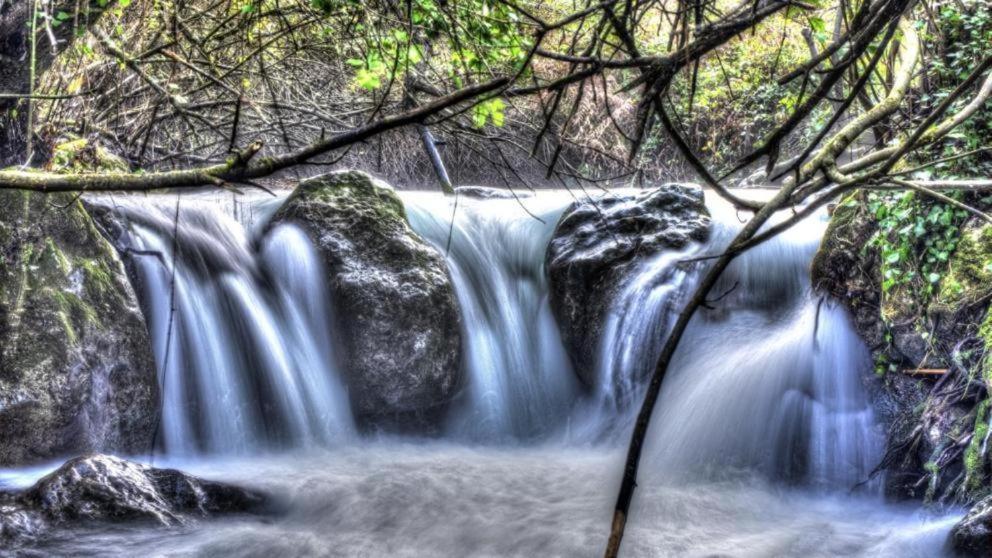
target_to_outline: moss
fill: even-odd
[[[45,294],[50,296],[56,302],[58,309],[58,314],[70,343],[74,345],[78,339],[78,329],[84,325],[101,326],[95,309],[74,293],[53,289],[45,289]]]
[[[989,265],[992,261],[992,226],[986,225],[979,227],[970,227],[963,232],[957,246],[948,263],[948,271],[942,279],[935,303],[951,307],[977,300],[988,294],[992,284],[992,270]]]
[[[115,285],[112,272],[103,259],[99,259],[81,258],[79,262],[85,274],[85,287],[88,293],[92,297],[100,297],[114,293],[117,286]]]
[[[990,389],[992,389],[992,307],[990,307],[979,327],[977,335],[982,342],[984,347],[984,357],[981,364],[982,378]]]
[[[87,140],[81,138],[57,144],[53,149],[50,165],[51,170],[56,171],[71,171],[75,165],[75,161],[79,158],[80,154],[87,148],[88,144]]]
[[[70,138],[54,147],[48,170],[55,172],[70,173],[101,172],[126,172],[130,170],[126,161],[100,145],[81,138]]]
[[[41,267],[44,272],[52,274],[59,274],[64,277],[69,275],[72,268],[68,259],[62,251],[56,247],[52,237],[46,237],[44,243],[44,248],[39,257],[37,264]]]
[[[966,488],[970,491],[977,491],[982,489],[984,478],[983,453],[982,448],[989,431],[988,412],[991,403],[987,398],[978,405],[974,428],[971,440],[965,452],[964,462],[966,477]]]
[[[317,200],[342,208],[354,207],[364,213],[388,221],[398,219],[405,223],[407,219],[405,207],[393,188],[361,172],[351,171],[322,176],[302,182],[299,188],[294,192],[293,197],[307,194]]]

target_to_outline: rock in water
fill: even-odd
[[[949,538],[949,543],[957,553],[964,556],[985,557],[992,555],[992,497],[988,497],[974,505],[966,516],[952,528]]]
[[[225,513],[256,513],[264,511],[269,506],[269,498],[261,493],[226,484],[200,479],[172,469],[158,469],[107,455],[90,455],[72,459],[22,493],[0,494],[0,542],[33,539],[43,535],[49,527],[81,522],[106,521],[149,521],[167,526],[181,524],[191,517]]]
[[[327,174],[302,182],[273,218],[273,223],[288,221],[300,225],[316,244],[327,265],[352,402],[357,414],[378,424],[413,415],[424,416],[442,410],[459,388],[461,347],[457,300],[443,257],[409,227],[402,202],[391,187],[359,171]]]
[[[702,241],[707,238],[710,223],[701,188],[693,185],[667,184],[655,190],[636,193],[611,193],[592,200],[575,202],[562,214],[549,246],[546,259],[550,290],[550,302],[577,373],[587,385],[594,385],[600,338],[608,311],[633,266],[664,250],[682,248],[692,241]]]
[[[115,251],[96,229],[88,213],[74,196],[9,191],[0,193],[0,415],[0,465],[22,464],[72,453],[95,451],[143,452],[149,448],[158,416],[157,378],[149,338],[138,302]]]

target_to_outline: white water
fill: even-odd
[[[468,390],[449,418],[449,429],[453,435],[487,443],[545,436],[565,425],[570,409],[580,394],[578,382],[566,355],[548,301],[548,291],[544,268],[544,253],[564,204],[558,196],[528,200],[529,216],[516,200],[461,200],[457,213],[452,210],[452,201],[432,194],[407,194],[403,195],[411,226],[446,255],[463,316],[464,369],[469,379]]]
[[[700,272],[700,266],[677,265],[681,260],[719,252],[739,225],[732,210],[712,202],[714,231],[709,243],[645,260],[615,305],[602,340],[600,383],[591,394],[579,389],[548,309],[543,253],[556,219],[570,198],[562,192],[522,200],[535,219],[514,200],[462,201],[452,227],[450,201],[429,194],[403,194],[413,227],[446,253],[464,318],[466,389],[447,418],[447,441],[387,440],[369,442],[356,437],[332,348],[331,309],[319,259],[297,228],[260,233],[273,204],[243,206],[238,220],[214,198],[182,201],[173,334],[168,338],[174,198],[135,198],[125,204],[135,223],[135,248],[162,252],[164,258],[138,256],[164,393],[163,446],[168,463],[209,477],[264,488],[285,497],[286,513],[275,518],[240,518],[205,521],[174,530],[119,526],[64,532],[38,549],[40,553],[92,555],[387,556],[596,556],[603,550],[631,418],[671,318]],[[867,354],[838,307],[818,304],[809,289],[808,265],[823,229],[823,220],[810,220],[787,237],[771,241],[735,262],[713,296],[726,295],[693,320],[665,383],[651,431],[623,551],[625,556],[933,556],[939,554],[954,516],[932,518],[881,503],[875,483],[850,492],[876,463],[881,442],[861,385]],[[21,471],[7,477],[22,484],[40,472]]]
[[[325,454],[292,455],[247,461],[183,462],[174,464],[198,474],[264,488],[286,497],[286,512],[275,519],[239,518],[204,520],[180,529],[119,525],[68,531],[38,549],[38,555],[108,556],[369,557],[519,557],[576,558],[601,556],[623,456],[616,450],[557,447],[523,448],[470,448],[433,442],[392,441],[351,446]],[[814,495],[807,491],[781,487],[745,474],[732,478],[685,483],[675,482],[649,468],[641,479],[621,553],[624,557],[818,557],[927,558],[940,555],[946,532],[957,517],[926,517],[909,508],[880,506],[876,501],[856,497]]]
[[[340,382],[329,324],[331,313],[322,262],[304,233],[294,226],[280,226],[258,240],[264,220],[254,220],[251,210],[238,221],[214,198],[180,200],[176,227],[176,198],[130,198],[113,202],[131,224],[128,243],[136,250],[158,254],[134,256],[141,283],[141,294],[159,367],[163,406],[159,445],[168,455],[188,455],[205,452],[245,454],[271,448],[335,444],[353,436],[354,428],[346,393]],[[179,257],[173,270],[173,246],[178,246]]]

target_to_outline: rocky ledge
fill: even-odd
[[[967,515],[952,528],[949,539],[950,545],[958,555],[972,557],[988,557],[992,548],[992,497],[988,497],[973,506]]]
[[[263,493],[191,476],[176,470],[155,468],[107,455],[97,454],[72,459],[22,492],[0,493],[0,542],[13,546],[42,538],[52,527],[65,527],[97,522],[143,521],[166,526],[180,525],[198,517],[236,513],[263,513],[271,508],[271,498]]]

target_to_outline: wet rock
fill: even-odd
[[[986,390],[969,388],[959,393],[961,382],[989,385],[986,374],[992,328],[987,329],[992,273],[985,266],[992,254],[992,228],[970,218],[961,231],[961,236],[933,295],[925,296],[909,284],[898,283],[883,291],[881,256],[870,240],[878,233],[878,225],[864,192],[856,192],[845,199],[836,209],[812,267],[814,285],[843,303],[852,313],[856,327],[873,352],[877,374],[867,381],[873,396],[874,408],[887,435],[885,486],[887,497],[895,499],[917,498],[932,501],[982,496],[987,485],[988,456],[980,450],[983,436],[978,434],[988,421],[975,419]],[[920,376],[905,373],[915,368],[932,368],[948,371],[938,375]],[[968,446],[963,453],[960,447],[963,442]]]
[[[992,497],[988,497],[974,505],[965,517],[953,527],[949,536],[949,544],[954,551],[963,556],[976,557],[987,557],[992,555]]]
[[[402,202],[391,187],[359,171],[323,175],[302,182],[273,218],[273,223],[292,222],[302,227],[316,244],[327,265],[351,400],[358,415],[375,423],[386,425],[435,415],[446,406],[460,386],[461,341],[459,308],[443,257],[409,227]]]
[[[24,464],[71,453],[94,451],[140,452],[149,448],[158,415],[157,379],[151,347],[142,313],[116,253],[95,227],[88,213],[73,195],[53,195],[8,191],[0,194],[0,397],[0,465]]]
[[[598,342],[611,305],[632,268],[661,251],[681,248],[693,241],[704,241],[708,236],[710,220],[704,204],[703,191],[696,185],[668,184],[655,190],[636,193],[610,193],[596,199],[572,203],[562,214],[548,248],[546,259],[550,290],[550,302],[577,373],[587,385],[594,385],[598,356]]]
[[[460,196],[464,196],[470,198],[483,200],[494,199],[519,199],[532,197],[534,193],[524,190],[517,191],[508,189],[480,186],[460,186],[455,188],[456,193]]]
[[[831,295],[845,305],[850,312],[856,329],[871,349],[882,345],[885,331],[880,318],[881,299],[879,259],[876,251],[865,249],[877,229],[877,224],[868,212],[852,198],[835,209],[821,245],[812,262],[811,275],[814,288]]]
[[[265,494],[231,485],[202,479],[175,470],[154,468],[108,455],[89,455],[70,460],[23,492],[0,494],[0,541],[20,541],[40,538],[51,527],[91,522],[145,521],[167,526],[181,524],[195,517],[231,513],[261,513],[269,507],[270,499]]]

